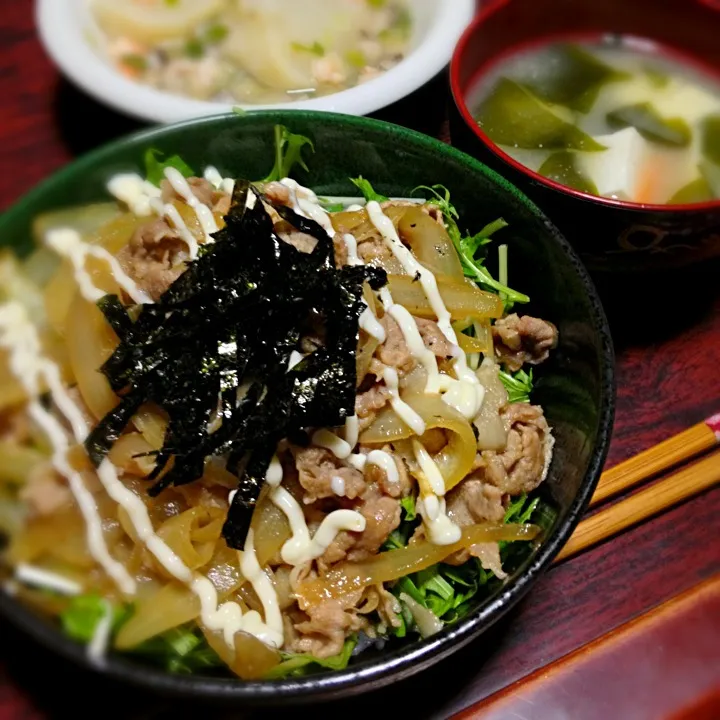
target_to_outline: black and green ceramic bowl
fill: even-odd
[[[576,190],[539,175],[509,156],[484,133],[473,116],[471,98],[479,80],[497,59],[549,39],[580,37],[593,39],[608,34],[635,37],[704,68],[709,73],[720,74],[720,45],[717,41],[717,30],[720,26],[720,5],[714,0],[604,0],[597,2],[582,0],[497,0],[487,4],[460,40],[451,63],[451,81],[454,104],[451,116],[452,142],[484,162],[515,184],[541,207],[571,243],[593,274],[667,272],[720,256],[720,199],[685,205],[653,205],[627,202],[600,197]]]
[[[574,251],[542,213],[519,191],[477,161],[440,142],[396,126],[361,118],[310,112],[287,111],[213,117],[157,129],[123,139],[83,157],[35,189],[0,218],[0,242],[27,251],[33,217],[44,211],[106,199],[105,183],[113,173],[141,168],[144,151],[151,147],[181,155],[193,168],[213,164],[225,175],[263,177],[273,163],[273,128],[277,122],[311,138],[316,150],[297,179],[324,195],[356,195],[356,191],[347,178],[361,175],[371,180],[378,191],[390,196],[408,196],[416,186],[440,183],[448,187],[466,228],[480,228],[500,215],[510,222],[503,239],[508,243],[512,284],[527,292],[533,301],[526,309],[558,324],[561,341],[551,360],[537,372],[536,400],[543,405],[556,437],[556,452],[544,490],[546,505],[554,511],[543,540],[518,566],[501,589],[478,604],[462,621],[427,640],[404,642],[355,656],[347,670],[273,682],[252,682],[197,676],[174,676],[111,654],[102,665],[90,662],[84,648],[63,636],[59,629],[0,591],[0,612],[50,649],[95,671],[165,694],[231,703],[281,703],[327,699],[370,690],[418,672],[443,659],[485,631],[518,602],[547,569],[582,515],[597,483],[608,448],[614,409],[613,349],[605,317],[592,284]]]

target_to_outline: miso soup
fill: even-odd
[[[577,190],[614,199],[647,204],[698,203],[720,198],[720,79],[669,53],[665,54],[649,43],[613,37],[593,42],[554,42],[509,56],[495,64],[476,86],[470,103],[480,128],[508,155],[540,175]]]

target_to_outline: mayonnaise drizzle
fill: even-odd
[[[369,464],[377,465],[386,472],[390,483],[399,483],[399,475],[395,460],[387,453],[377,450],[373,451],[368,455],[351,453],[358,440],[357,417],[346,420],[346,441],[325,429],[316,432],[313,436],[313,443],[327,449],[340,459],[347,459],[352,466],[361,471]],[[428,370],[428,392],[437,391],[433,389],[438,383],[439,372],[434,355],[425,346],[414,319],[404,307],[395,304],[388,289],[384,287],[381,291],[381,299],[387,312],[391,313],[400,326],[411,353],[418,357]],[[294,210],[303,216],[312,218],[324,228],[330,237],[335,237],[335,232],[329,217],[318,203],[317,196],[310,190],[299,185],[296,181],[286,178],[280,182],[289,190]],[[425,432],[425,424],[421,417],[399,397],[397,372],[392,368],[385,368],[384,379],[392,394],[391,404],[396,413],[419,435]],[[381,343],[387,338],[385,331],[370,307],[366,306],[360,318],[360,327]],[[357,254],[357,244],[353,235],[347,233],[343,238],[347,247],[349,264],[356,265],[364,264]],[[352,419],[354,423],[353,435],[349,435],[347,428]],[[340,488],[338,483],[338,490],[332,490],[341,496]]]
[[[437,319],[438,326],[450,343],[459,349],[453,363],[457,379],[440,376],[436,360],[426,355],[424,344],[417,328],[413,329],[407,319],[413,319],[405,309],[397,310],[395,306],[387,304],[392,300],[389,293],[380,296],[387,310],[398,322],[410,350],[420,361],[428,373],[428,384],[425,391],[444,391],[443,400],[470,419],[476,416],[484,398],[484,389],[477,377],[468,367],[466,354],[458,347],[457,336],[451,324],[451,317],[439,292],[435,276],[418,262],[407,247],[403,245],[391,220],[386,216],[377,202],[371,200],[366,207],[370,219],[408,275],[417,276]],[[444,497],[445,484],[438,467],[418,440],[414,440],[413,445],[417,461],[430,486],[432,494],[427,493],[418,504],[431,542],[442,545],[451,544],[460,538],[462,530],[447,516]],[[405,408],[397,408],[397,398],[393,397],[391,401],[396,412],[420,437],[424,431],[424,424],[415,429],[402,414]],[[393,381],[398,376],[388,378],[386,368],[385,375],[386,385],[392,390]]]
[[[87,648],[88,657],[95,662],[101,662],[106,654],[110,641],[114,617],[113,608],[109,602],[103,600],[104,610],[104,614],[97,624]]]
[[[366,306],[365,310],[361,314],[359,320],[359,327],[365,331],[370,336],[382,343],[385,341],[386,337],[385,329],[379,321],[370,307]]]
[[[223,180],[222,176],[217,169],[213,166],[206,166],[203,176],[211,185],[217,189],[221,187]]]
[[[416,508],[421,516],[431,542],[436,545],[450,545],[460,540],[462,533],[460,527],[451,520],[447,514],[445,498],[434,495],[427,495],[416,500]]]
[[[366,465],[376,465],[386,473],[388,483],[394,485],[399,485],[400,481],[399,473],[396,460],[393,456],[386,452],[381,450],[372,450],[366,457]]]
[[[373,205],[368,204],[368,212],[371,220],[402,264],[408,274],[421,273],[421,282],[438,317],[440,329],[457,349],[455,367],[459,380],[440,373],[435,356],[425,345],[414,318],[403,306],[395,304],[387,287],[380,289],[380,298],[386,312],[391,315],[398,324],[410,352],[424,367],[428,375],[426,393],[442,393],[443,401],[456,409],[468,419],[473,419],[479,411],[484,397],[484,389],[473,372],[468,368],[466,356],[457,345],[457,336],[450,323],[450,316],[439,294],[434,275],[417,262],[412,254],[402,243],[391,221],[383,212],[378,203]],[[386,332],[370,307],[366,306],[360,318],[360,327],[369,335],[382,343],[386,338]],[[307,206],[300,203],[300,196],[307,198],[306,202],[318,202],[313,192],[292,181],[283,182],[290,190],[296,210],[308,217]],[[365,264],[357,254],[357,243],[353,235],[347,233],[344,238],[348,254],[348,264],[355,265]],[[322,214],[325,218],[324,227],[332,225],[326,212],[318,204],[313,211],[315,215]],[[334,231],[328,230],[329,236],[334,237]]]
[[[384,287],[379,290],[379,296],[382,304],[386,312],[394,305],[394,301],[390,292],[387,286]]]
[[[154,199],[150,201],[151,206],[156,213],[167,220],[178,233],[187,246],[188,250],[189,259],[193,260],[197,258],[199,250],[199,245],[194,235],[189,229],[184,221],[177,208],[171,203],[164,203],[158,199]]]
[[[226,642],[233,648],[233,638],[236,632],[244,630],[278,647],[282,645],[283,633],[282,622],[277,613],[277,596],[270,580],[264,572],[259,572],[253,544],[252,533],[248,533],[241,563],[242,575],[249,581],[262,603],[266,619],[265,624],[251,613],[244,615],[239,605],[229,601],[218,607],[217,591],[209,579],[199,574],[194,574],[171,548],[155,533],[146,507],[142,500],[120,481],[111,463],[105,459],[98,469],[98,477],[108,493],[128,514],[138,537],[168,573],[189,586],[201,602],[201,617],[203,621],[210,629],[223,631]]]
[[[438,326],[450,343],[457,347],[458,343],[457,336],[451,324],[451,316],[446,307],[439,292],[435,276],[417,261],[408,248],[403,245],[391,220],[382,210],[379,204],[375,200],[367,203],[367,211],[370,219],[385,241],[388,247],[401,264],[408,275],[418,277],[420,283],[437,318]],[[479,382],[474,373],[468,368],[465,353],[459,352],[453,362],[458,379],[475,384]]]
[[[333,453],[338,459],[346,459],[352,452],[353,448],[350,444],[327,429],[323,428],[315,432],[312,437],[313,444],[326,449]]]
[[[362,453],[355,454],[350,455],[347,460],[349,465],[361,472],[363,472],[366,466],[367,462],[367,455]]]
[[[357,252],[357,243],[356,238],[350,233],[342,235],[347,249],[348,261],[348,265],[355,266],[364,265],[363,261],[359,256]]]
[[[153,211],[151,200],[161,198],[161,189],[134,173],[127,174],[118,174],[111,178],[107,185],[108,192],[127,206],[134,215],[142,217],[151,215]]]
[[[430,487],[435,495],[442,496],[445,494],[445,482],[439,469],[434,461],[426,449],[420,441],[413,437],[412,445],[416,460],[423,474],[428,481]]]
[[[284,487],[278,487],[273,492],[271,501],[286,514],[293,535],[283,546],[281,550],[281,556],[284,562],[292,566],[296,566],[317,558],[323,555],[340,531],[362,532],[366,528],[366,519],[359,512],[348,510],[337,510],[328,514],[323,520],[312,538],[301,507],[296,499]]]
[[[345,440],[351,448],[355,448],[359,439],[359,421],[357,415],[346,417],[346,421],[344,430]]]
[[[122,564],[111,557],[103,534],[102,523],[93,495],[85,485],[82,476],[69,464],[68,455],[70,447],[67,435],[57,418],[45,409],[39,400],[41,379],[45,381],[47,387],[59,410],[69,421],[78,444],[83,443],[87,435],[87,427],[83,416],[64,388],[58,366],[42,356],[39,337],[24,308],[18,303],[9,303],[0,307],[0,345],[9,351],[10,369],[23,386],[29,397],[28,413],[47,436],[53,448],[52,464],[59,473],[66,478],[86,525],[86,539],[90,554],[114,581],[123,593],[133,596],[137,584]]]
[[[276,453],[274,454],[266,474],[266,481],[270,487],[278,487],[282,481],[283,477],[283,470],[282,465]]]
[[[178,170],[172,167],[167,167],[164,172],[166,178],[175,192],[183,199],[190,208],[194,210],[205,236],[205,244],[211,244],[215,242],[211,235],[219,230],[212,212],[207,206],[199,201],[186,179]]]
[[[334,494],[340,497],[344,497],[346,493],[345,478],[336,475],[331,478],[331,488]]]
[[[88,256],[97,258],[108,264],[115,280],[134,302],[138,304],[149,304],[154,301],[123,271],[117,259],[103,247],[84,242],[77,231],[67,228],[59,228],[48,231],[45,240],[47,246],[61,256],[69,259],[73,266],[75,280],[83,297],[90,302],[95,303],[107,294],[94,285],[89,274],[85,270],[85,264]]]
[[[424,434],[426,429],[425,423],[418,413],[400,398],[399,391],[399,380],[397,372],[393,367],[385,366],[383,373],[383,378],[387,388],[390,393],[390,402],[392,407],[395,412],[408,426],[416,435],[420,436]]]
[[[82,586],[74,580],[50,571],[25,563],[20,562],[15,568],[15,576],[16,580],[24,584],[44,588],[65,595],[70,596],[79,595],[82,591]]]
[[[317,196],[312,190],[301,185],[294,180],[288,178],[284,178],[279,182],[289,190],[290,198],[293,206],[293,210],[302,216],[313,220],[321,226],[326,232],[330,238],[334,238],[336,233],[328,213],[320,206]]]
[[[324,554],[339,532],[344,530],[356,532],[362,532],[365,528],[366,520],[360,513],[348,510],[338,510],[327,515],[311,539],[302,507],[292,494],[282,486],[283,469],[278,457],[274,454],[266,475],[266,482],[272,489],[270,499],[286,516],[292,532],[291,538],[285,542],[281,550],[281,557],[286,564],[296,566],[317,558]],[[342,489],[344,494],[344,479],[337,477],[342,481]]]
[[[208,578],[197,574],[192,581],[190,588],[200,600],[202,622],[208,629],[221,632],[227,645],[234,649],[234,638],[237,632],[247,632],[269,645],[281,647],[284,640],[284,634],[281,614],[276,593],[269,577],[260,567],[255,553],[253,531],[249,530],[240,562],[240,569],[243,575],[251,584],[261,601],[265,618],[265,622],[258,612],[253,610],[244,613],[238,603],[230,601],[220,604],[216,588]]]
[[[39,340],[35,328],[29,321],[21,305],[14,303],[0,307],[0,344],[11,351],[11,369],[24,385],[32,400],[29,407],[30,415],[48,435],[54,447],[53,465],[67,478],[87,526],[88,546],[92,555],[125,594],[133,595],[137,584],[121,564],[111,558],[103,537],[101,521],[92,495],[85,486],[80,475],[71,468],[67,460],[68,440],[58,421],[38,403],[39,377],[44,377],[59,409],[66,415],[80,443],[84,441],[87,431],[82,414],[64,390],[57,366],[41,357]],[[111,462],[106,458],[97,469],[97,476],[109,496],[127,513],[137,536],[168,573],[191,588],[200,600],[203,620],[211,629],[222,630],[229,645],[234,647],[232,639],[238,630],[245,630],[268,642],[282,646],[283,628],[277,605],[277,596],[268,575],[258,569],[251,533],[246,542],[240,569],[261,600],[267,622],[263,623],[256,612],[245,620],[239,605],[229,602],[218,608],[217,591],[209,579],[190,570],[176,553],[155,533],[146,507],[141,498],[123,484]]]
[[[388,483],[400,485],[400,477],[396,459],[391,454],[381,450],[373,450],[366,454],[362,453],[353,453],[347,460],[349,465],[362,473],[370,464],[378,467],[386,473]]]
[[[483,385],[479,383],[475,384],[464,380],[457,380],[441,375],[440,386],[443,391],[442,397],[445,403],[454,408],[463,415],[466,419],[471,420],[475,418],[480,410],[485,396],[485,389]]]
[[[254,534],[252,529],[249,529],[240,565],[243,576],[248,579],[262,603],[266,622],[261,624],[259,616],[248,619],[246,615],[244,624],[252,634],[279,648],[284,642],[284,628],[277,593],[270,577],[259,564],[254,547]]]
[[[132,213],[138,216],[147,216],[154,213],[166,219],[178,233],[187,246],[189,258],[193,260],[198,257],[199,244],[173,203],[163,203],[161,189],[136,174],[119,174],[110,179],[107,186],[109,192],[120,201],[126,204]],[[195,213],[202,229],[205,243],[214,243],[212,236],[218,229],[214,216],[211,210],[197,199],[187,181],[177,169],[168,166],[163,173],[173,189]],[[218,189],[231,194],[234,187],[234,181],[230,179],[223,179],[215,168],[209,167],[205,171],[205,178]]]
[[[406,308],[398,304],[394,304],[389,308],[388,313],[398,324],[411,354],[417,358],[427,372],[428,377],[426,388],[426,393],[440,393],[440,374],[434,353],[426,347],[415,320]]]
[[[224,178],[214,166],[208,166],[204,172],[204,178],[213,185],[215,189],[220,190],[232,196],[234,190],[235,180],[231,178]]]
[[[429,540],[436,545],[449,545],[458,541],[461,536],[461,529],[447,516],[444,496],[446,491],[444,479],[435,462],[419,440],[413,438],[412,444],[415,457],[423,475],[430,487],[428,493],[428,488],[421,487],[421,497],[417,502],[417,507],[428,533]]]
[[[147,508],[141,498],[131,490],[119,479],[116,469],[109,460],[105,459],[97,469],[98,478],[108,494],[128,515],[138,538],[156,558],[166,571],[182,582],[188,583],[192,581],[192,573],[173,550],[155,533]]]

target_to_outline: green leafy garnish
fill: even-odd
[[[652,67],[644,67],[644,73],[653,87],[660,89],[667,87],[671,80],[670,75]]]
[[[472,558],[462,565],[454,566],[444,563],[439,563],[424,570],[405,576],[394,583],[390,590],[399,600],[402,610],[397,617],[399,625],[389,629],[395,637],[403,637],[415,628],[412,615],[399,597],[404,594],[435,614],[445,624],[453,623],[465,616],[476,605],[473,601],[480,593],[493,591],[501,583],[491,571],[484,569],[478,558]],[[502,522],[525,524],[544,507],[537,498],[530,500],[524,495],[509,504]],[[405,547],[419,521],[418,517],[411,522],[403,505],[403,518],[400,526],[390,537],[384,547],[385,551]],[[530,543],[514,542],[500,542],[499,546],[503,563],[518,546],[529,548]]]
[[[408,8],[404,6],[393,7],[394,16],[390,26],[379,33],[378,39],[385,43],[391,43],[396,42],[401,43],[406,41],[409,37],[412,27],[412,17]]]
[[[164,173],[165,168],[171,167],[176,169],[186,178],[195,175],[194,170],[177,155],[173,155],[166,159],[163,153],[156,149],[151,148],[146,151],[144,158],[146,179],[154,185],[159,186],[165,176]]]
[[[600,151],[607,149],[576,126],[569,118],[565,119],[525,86],[507,78],[500,78],[489,94],[481,101],[476,111],[476,117],[480,126],[494,142],[511,147],[526,149]],[[565,114],[570,115],[569,111],[565,110]]]
[[[164,0],[164,2],[167,6],[174,7],[178,5],[179,5],[180,0]]]
[[[86,644],[91,641],[99,624],[106,616],[109,611],[113,614],[112,627],[114,632],[127,620],[132,611],[129,607],[115,607],[97,594],[78,595],[72,598],[69,605],[60,615],[61,626],[65,634],[75,640]]]
[[[701,151],[705,159],[720,167],[720,114],[708,116],[701,122]]]
[[[416,505],[414,496],[409,495],[401,499],[400,504],[401,507],[404,512],[404,521],[414,521],[417,515],[416,510]]]
[[[699,167],[699,171],[701,175],[705,180],[712,193],[714,198],[720,197],[720,166],[707,160],[701,160]]]
[[[690,204],[708,202],[720,197],[720,166],[713,163],[707,160],[701,160],[698,168],[699,176],[677,191],[669,201],[669,204]]]
[[[364,54],[359,50],[349,50],[345,55],[347,62],[354,67],[360,69],[364,68],[367,64],[367,60]]]
[[[229,35],[229,29],[227,25],[217,22],[207,28],[204,33],[204,37],[205,41],[211,44],[216,44],[223,41]]]
[[[521,524],[528,523],[531,517],[535,511],[539,503],[539,497],[529,502],[526,494],[524,494],[509,504],[503,519],[504,524],[516,523]]]
[[[353,184],[359,189],[367,202],[375,201],[381,203],[390,200],[387,196],[377,193],[370,182],[361,176],[357,177],[359,178],[350,179]]]
[[[131,655],[140,657],[172,673],[190,674],[207,668],[220,668],[225,665],[212,649],[199,629],[188,626],[175,628],[148,640],[126,652]],[[99,624],[106,616],[108,612],[112,612],[111,636],[115,635],[120,628],[132,615],[133,609],[132,605],[115,606],[95,593],[72,598],[69,605],[60,615],[61,626],[67,636],[86,645],[91,642]]]
[[[405,594],[430,611],[444,623],[454,622],[467,614],[471,607],[470,601],[494,575],[484,571],[475,557],[463,565],[458,567],[440,563],[418,572],[399,579],[391,588],[391,592],[398,598]],[[393,634],[401,637],[415,626],[411,614],[407,613],[404,604],[400,599],[403,610],[401,614],[401,623],[399,628],[393,628]]]
[[[308,137],[290,132],[286,126],[276,124],[274,130],[275,144],[275,163],[269,175],[260,182],[266,183],[280,180],[289,176],[297,164],[307,172],[308,168],[302,154],[303,149],[307,146],[314,152],[314,144]]]
[[[195,59],[203,57],[205,53],[205,47],[202,41],[197,38],[192,38],[186,42],[184,51],[186,56]]]
[[[503,521],[506,524],[514,523],[523,524],[530,522],[531,517],[535,514],[540,502],[539,498],[530,501],[525,493],[516,500],[510,503],[506,511]],[[501,552],[501,558],[504,551],[505,555],[511,547],[519,544],[516,542],[500,541],[499,545]]]
[[[577,166],[577,154],[569,151],[561,151],[551,154],[540,167],[538,172],[545,177],[571,188],[587,193],[597,195],[599,194],[597,187],[592,181],[581,172]]]
[[[463,236],[457,224],[459,217],[457,210],[451,203],[449,190],[441,185],[420,186],[413,191],[424,190],[433,195],[427,202],[436,206],[442,211],[448,233],[458,253],[465,276],[470,278],[480,285],[502,295],[507,307],[511,303],[529,303],[529,297],[510,288],[495,279],[484,265],[485,258],[480,249],[492,241],[493,235],[509,225],[504,219],[500,218],[488,224],[477,233],[473,235]]]
[[[387,2],[387,0],[366,0],[367,4],[371,7],[376,8],[382,8],[386,6]]]
[[[181,674],[192,674],[208,669],[225,667],[224,663],[210,646],[199,629],[187,627],[178,627],[148,640],[128,652],[131,654],[143,658],[172,673]]]
[[[346,640],[341,654],[328,658],[321,659],[309,654],[302,654],[282,653],[283,661],[266,675],[266,679],[279,679],[289,677],[303,676],[319,668],[335,671],[342,670],[346,668],[357,644],[357,637],[354,636]]]
[[[651,104],[646,102],[619,108],[607,114],[606,119],[609,125],[616,129],[622,129],[628,127],[633,127],[648,141],[671,147],[686,147],[690,144],[692,137],[692,132],[686,121],[681,118],[663,118]]]
[[[616,70],[585,50],[575,45],[567,44],[551,49],[551,56],[544,62],[536,63],[533,69],[533,77],[524,83],[538,96],[549,103],[558,104],[586,114],[591,109],[601,89],[607,84],[630,79],[630,74]]]
[[[310,45],[306,45],[296,42],[291,43],[292,49],[299,52],[304,52],[309,53],[315,55],[319,57],[323,57],[326,51],[323,45],[317,41],[316,41]]]
[[[138,54],[128,54],[122,56],[121,61],[122,64],[130,68],[144,73],[148,68],[148,62],[145,56]]]
[[[508,373],[502,370],[499,373],[500,378],[507,391],[509,403],[530,403],[530,395],[533,389],[533,373],[532,369],[528,372],[522,369],[512,374]]]
[[[671,204],[692,204],[706,202],[713,200],[715,196],[710,185],[705,177],[701,176],[684,186],[675,193],[668,202]]]
[[[411,495],[404,498],[400,501],[401,509],[401,523],[389,536],[383,546],[383,550],[391,550],[405,547],[419,522],[416,509],[416,501],[414,496]]]
[[[344,211],[346,206],[342,203],[327,203],[322,205],[324,210],[329,213],[333,213],[340,212]]]

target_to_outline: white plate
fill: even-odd
[[[94,31],[87,0],[37,0],[36,9],[39,33],[47,52],[65,75],[86,92],[105,104],[134,117],[154,122],[167,123],[225,112],[234,105],[249,109],[292,109],[317,110],[357,115],[369,114],[406,96],[434,77],[449,63],[457,41],[474,16],[476,0],[409,0],[414,29],[410,52],[405,59],[386,73],[361,85],[321,98],[271,105],[244,105],[199,101],[160,91],[125,78],[96,52],[89,41]]]

